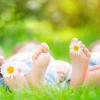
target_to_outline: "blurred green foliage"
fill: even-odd
[[[100,1],[98,0],[9,0],[9,2],[6,0],[0,0],[0,14],[1,14],[0,18],[3,24],[3,21],[9,22],[10,21],[15,21],[21,19],[21,20],[26,17],[34,17],[38,20],[47,20],[51,22],[56,28],[58,27],[63,28],[67,26],[70,27],[68,26],[74,27],[78,27],[82,25],[90,24],[91,26],[91,22],[93,24],[100,25],[100,12],[99,14],[100,8]]]
[[[77,37],[80,39],[89,47],[92,42],[97,40],[100,39],[100,0],[0,0],[0,45],[5,51],[8,57],[11,53],[16,44],[17,44],[26,40],[31,40],[44,41],[48,43],[50,47],[50,49],[53,53],[54,57],[58,58],[59,59],[69,60],[69,54],[68,56],[70,42],[73,37]],[[74,99],[80,99],[85,100],[86,97],[90,100],[98,99],[100,93],[99,88],[93,88],[92,86],[89,88],[85,88],[83,87],[73,91],[73,90],[69,88],[59,91],[57,91],[61,89],[52,90],[51,86],[50,88],[42,89],[38,91],[33,89],[32,91],[15,92],[10,95],[9,94],[9,93],[0,88],[0,98],[7,100],[11,100],[11,98],[16,99],[14,100],[19,100],[19,98],[35,98],[35,100],[39,100],[40,98],[44,100],[50,100],[48,99],[55,100],[63,100],[64,98],[69,100],[69,99],[73,100]],[[41,93],[41,96],[37,95]]]
[[[45,41],[49,44],[50,48],[53,52],[54,56],[58,57],[56,58],[61,58],[66,59],[66,55],[68,55],[68,48],[70,41],[73,37],[77,37],[84,41],[88,46],[94,41],[100,38],[100,12],[99,14],[100,9],[100,0],[8,0],[0,0],[0,43],[1,45],[5,50],[8,56],[9,54],[10,56],[12,48],[14,48],[16,44],[26,40],[32,40]]]

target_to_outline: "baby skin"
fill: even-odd
[[[44,78],[44,75],[51,58],[50,55],[48,47],[46,44],[39,44],[41,45],[37,47],[33,53],[32,59],[33,59],[34,64],[27,76],[25,76],[22,72],[18,71],[16,76],[15,77],[11,79],[12,78],[4,78],[6,84],[10,87],[15,89],[20,88],[32,86],[41,86],[43,82]],[[81,45],[82,49],[81,55],[77,55],[71,52],[70,51],[70,55],[72,63],[72,71],[71,80],[70,82],[71,86],[75,87],[79,85],[94,83],[95,81],[95,84],[99,84],[100,76],[100,65],[98,65],[93,68],[88,67],[90,58],[90,53],[83,43],[79,44]],[[59,82],[65,81],[63,80],[67,77],[64,76],[66,76],[70,69],[69,68],[71,67],[68,67],[69,65],[65,63],[60,62],[58,65],[57,73]],[[77,42],[81,42],[79,40],[75,38],[76,39],[73,39],[71,43]],[[20,81],[20,85],[19,83]]]
[[[44,75],[50,60],[50,56],[48,52],[49,52],[49,49],[47,45],[45,44],[41,44],[41,45],[37,47],[35,51],[33,53],[32,57],[34,64],[29,73],[25,76],[22,72],[18,70],[17,73],[17,75],[12,78],[4,78],[5,83],[10,87],[15,89],[32,86],[41,86],[43,82],[44,78]]]
[[[82,50],[81,55],[77,55],[74,53],[70,52],[70,56],[72,63],[72,72],[71,83],[70,81],[71,86],[75,87],[79,85],[86,84],[90,84],[91,83],[96,84],[100,84],[100,65],[96,65],[96,66],[92,68],[88,67],[90,59],[90,55],[91,55],[89,51],[82,42],[81,43],[78,39],[74,38],[71,43],[75,42],[79,42],[82,44],[80,44],[82,48]]]

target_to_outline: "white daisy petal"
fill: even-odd
[[[81,42],[73,42],[75,43],[71,43],[70,47],[70,51],[71,53],[75,53],[76,56],[81,55],[82,51]]]
[[[14,73],[16,73],[17,69],[16,70],[16,65],[14,63],[8,62],[2,66],[1,71],[2,74],[4,78],[8,78],[13,77]]]
[[[12,78],[17,75],[18,72],[21,72],[25,75],[27,75],[30,70],[30,69],[27,65],[27,64],[20,61],[9,61],[4,64],[3,65],[1,69],[1,72],[4,78]],[[9,68],[11,69],[8,69]],[[10,71],[10,72],[9,73],[9,71]]]

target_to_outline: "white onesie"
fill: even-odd
[[[34,53],[30,53],[24,52],[26,53],[18,53],[10,58],[10,59],[6,61],[6,62],[2,67],[2,68],[6,66],[8,66],[12,64],[14,65],[14,64],[19,67],[22,69],[20,70],[23,70],[24,75],[27,75],[31,69],[31,67],[35,66],[34,65],[34,61],[32,59],[32,54]],[[44,82],[48,83],[52,85],[56,85],[57,77],[56,71],[57,69],[57,64],[58,66],[59,62],[63,62],[64,61],[56,60],[53,58],[51,58],[51,60],[47,68],[44,79]],[[68,68],[66,76],[66,83],[69,79],[70,81],[72,70],[72,68],[70,64],[66,63]]]

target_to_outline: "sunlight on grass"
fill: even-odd
[[[29,89],[26,89],[14,91],[12,89],[12,92],[7,92],[4,88],[0,87],[0,99],[3,100],[99,100],[99,98],[100,90],[99,92],[100,87],[90,86],[79,87],[75,89],[73,89],[69,87],[61,88],[62,87],[55,88],[48,85],[49,86],[45,86],[40,88],[33,87]]]

